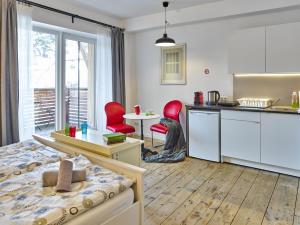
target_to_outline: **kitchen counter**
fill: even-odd
[[[273,107],[265,108],[260,108],[242,107],[238,106],[232,107],[228,106],[212,105],[201,105],[190,104],[186,105],[187,110],[197,109],[202,110],[214,111],[229,110],[238,111],[257,112],[275,113],[288,114],[299,114],[297,109],[289,109],[271,108]]]
[[[231,163],[286,174],[300,177],[300,165],[299,163],[300,155],[299,151],[300,147],[300,139],[297,137],[300,132],[300,113],[287,106],[276,106],[273,108],[267,108],[263,109],[259,108],[232,107],[203,105],[186,105],[187,112],[186,117],[186,129],[188,152],[189,156],[203,159]]]

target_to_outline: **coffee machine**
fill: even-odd
[[[196,105],[200,105],[198,104],[203,105],[204,101],[203,92],[199,91],[195,92],[194,93],[194,104]]]

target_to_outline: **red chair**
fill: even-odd
[[[110,102],[105,105],[105,112],[107,117],[106,128],[111,131],[115,133],[116,132],[120,132],[126,134],[135,132],[135,128],[125,123],[124,122],[125,119],[123,117],[125,114],[125,110],[123,106],[120,103],[116,102]]]
[[[180,123],[179,115],[181,111],[182,107],[182,103],[178,100],[172,100],[165,105],[163,112],[164,117],[167,118],[175,120]],[[152,133],[152,147],[159,147],[157,146],[153,146],[153,132],[155,132],[163,134],[167,134],[168,130],[168,126],[167,128],[164,124],[158,123],[160,124],[155,124],[150,127],[150,129]]]

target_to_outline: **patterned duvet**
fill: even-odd
[[[41,176],[44,171],[51,170],[58,170],[59,162],[45,164],[42,166],[35,167],[33,171],[25,171],[19,175],[11,176],[10,178],[0,182],[0,224],[7,225],[11,224],[18,225],[31,225],[62,224],[93,207],[99,205],[132,186],[133,181],[125,177],[102,167],[92,164],[89,160],[82,156],[78,156],[68,160],[73,161],[73,169],[80,169],[86,168],[87,172],[87,181],[72,184],[72,192],[60,193],[55,192],[55,187],[49,187],[43,188]],[[0,156],[2,161],[4,156]]]
[[[63,158],[69,157],[64,153],[60,152],[49,147],[41,144],[33,140],[26,141],[11,145],[2,147],[0,149],[0,182],[5,180],[15,175],[19,175],[25,172],[29,172],[33,170],[37,167],[43,165],[59,161]]]

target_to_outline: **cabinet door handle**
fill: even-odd
[[[216,112],[196,112],[194,111],[189,113],[194,114],[198,114],[211,115],[215,115],[220,113]]]
[[[239,119],[241,120],[237,119],[229,119],[222,118],[220,119],[225,120],[229,121],[227,120],[232,121],[236,121],[247,122],[251,123],[260,124],[260,122],[247,120],[243,120]]]

